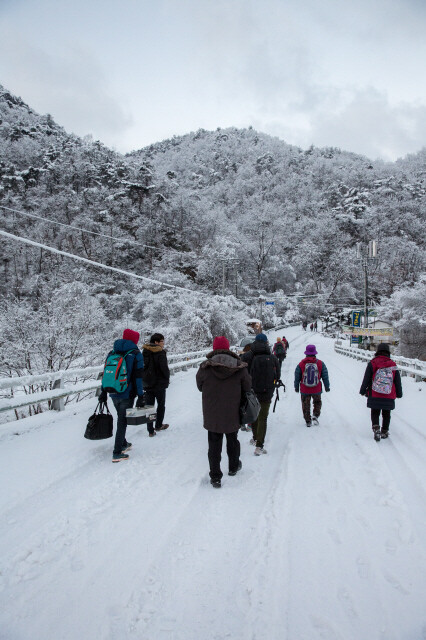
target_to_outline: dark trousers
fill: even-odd
[[[380,426],[380,412],[382,412],[382,431],[387,432],[389,428],[391,416],[391,409],[371,409],[371,418],[372,426]]]
[[[158,429],[162,426],[165,413],[165,409],[166,389],[157,389],[147,389],[144,394],[145,403],[148,405],[154,405],[157,400],[157,407],[156,411],[157,415],[155,426],[156,429]],[[153,433],[154,429],[152,422],[147,424],[147,428],[149,433]]]
[[[320,416],[322,403],[321,398],[321,394],[301,394],[301,399],[303,415],[306,422],[311,422],[311,397],[313,402],[313,415],[318,418]]]
[[[216,480],[221,479],[223,475],[220,465],[222,453],[223,437],[225,434],[226,438],[227,453],[228,457],[229,471],[237,471],[240,457],[240,443],[238,439],[238,431],[224,434],[208,431],[208,456],[210,468],[210,478]]]
[[[124,399],[112,399],[115,408],[118,416],[116,433],[115,442],[113,453],[116,454],[120,454],[127,444],[126,439],[126,429],[127,427],[126,410],[133,407],[134,398],[128,398]]]
[[[252,423],[252,428],[253,438],[256,442],[256,446],[263,448],[267,427],[267,420],[269,412],[271,401],[260,401],[260,411],[258,417],[254,423]]]

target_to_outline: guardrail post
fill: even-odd
[[[95,393],[95,397],[98,398],[100,396],[101,390],[101,386],[100,386],[96,389]],[[103,371],[98,374],[98,380],[101,380],[103,376]]]
[[[415,375],[415,382],[421,382],[422,380],[422,376],[420,375]],[[421,370],[421,366],[417,363],[415,363],[415,369],[417,369]]]
[[[57,398],[52,401],[52,410],[63,411],[65,408],[64,398]],[[63,379],[61,378],[56,380],[55,380],[53,384],[53,389],[60,389],[64,388]]]

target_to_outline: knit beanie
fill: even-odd
[[[390,355],[390,347],[388,343],[379,343],[377,347],[376,355],[380,353],[380,352],[384,352]]]
[[[259,334],[257,334],[255,338],[255,341],[260,342],[267,342],[268,340],[267,336],[265,334],[261,333]]]
[[[140,337],[140,334],[136,331],[129,329],[125,329],[123,332],[123,339],[132,341],[133,342],[137,345],[138,342]]]
[[[228,350],[229,350],[230,344],[227,338],[223,336],[218,336],[220,337],[215,337],[213,343],[213,350],[223,349]]]

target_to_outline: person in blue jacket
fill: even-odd
[[[118,418],[114,449],[112,459],[113,463],[119,462],[123,460],[127,460],[129,456],[126,452],[131,449],[132,445],[126,439],[127,420],[126,415],[126,409],[133,407],[135,397],[138,396],[137,406],[144,406],[142,374],[144,367],[144,363],[142,354],[137,346],[139,340],[140,334],[136,331],[129,329],[125,329],[123,333],[123,338],[115,341],[111,353],[126,354],[126,361],[128,385],[126,389],[120,393],[109,393],[116,410]],[[107,391],[102,388],[99,398],[99,402],[106,402],[107,398]]]

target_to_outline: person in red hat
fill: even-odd
[[[129,455],[126,453],[133,445],[126,440],[126,434],[127,424],[126,413],[127,409],[133,407],[135,397],[138,396],[138,403],[143,404],[143,388],[142,375],[144,364],[142,355],[137,346],[139,340],[140,334],[136,331],[127,328],[123,332],[123,338],[115,341],[113,346],[113,350],[108,353],[107,360],[110,355],[117,354],[123,355],[125,358],[127,373],[127,386],[124,391],[117,393],[109,393],[117,412],[117,427],[112,462],[118,462],[129,459]],[[99,397],[99,402],[106,402],[107,398],[107,391],[101,387],[101,393]]]
[[[303,414],[307,427],[319,424],[318,418],[320,417],[322,402],[321,398],[322,390],[322,379],[326,392],[330,392],[330,386],[327,368],[324,362],[316,358],[317,352],[315,345],[310,344],[306,346],[305,355],[306,357],[298,364],[295,370],[294,387],[296,392],[299,393],[299,386],[300,388]],[[311,397],[313,404],[313,418],[311,418]]]
[[[196,376],[197,387],[202,393],[202,402],[204,427],[208,432],[208,456],[210,468],[210,481],[213,487],[220,488],[223,475],[220,464],[222,455],[223,435],[226,435],[229,471],[227,475],[234,476],[243,467],[240,458],[240,444],[238,440],[239,420],[239,410],[242,392],[251,390],[251,378],[248,372],[247,363],[241,361],[239,357],[231,351],[228,339],[222,335],[213,340],[213,351],[207,354],[207,358],[200,366]]]

